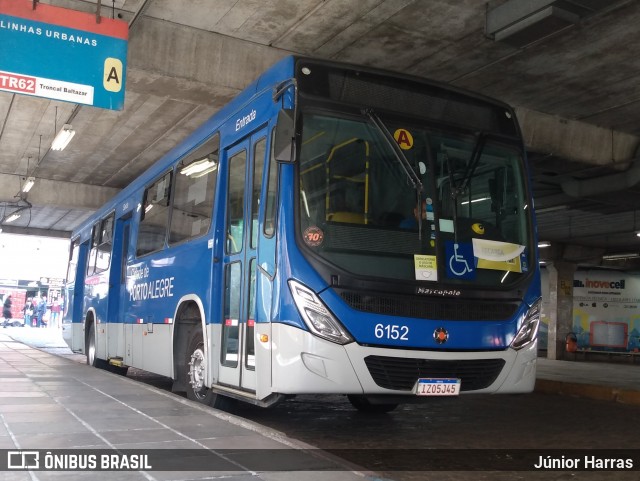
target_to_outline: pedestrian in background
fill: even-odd
[[[48,325],[51,327],[58,328],[62,327],[61,326],[60,320],[61,306],[60,302],[57,297],[53,299],[51,306],[50,324]]]
[[[3,304],[3,327],[7,328],[7,326],[11,321],[12,314],[11,313],[11,305],[12,307],[11,295],[8,295],[5,300]]]
[[[37,324],[36,327],[42,327],[45,325],[44,322],[44,316],[46,312],[47,308],[46,297],[42,296],[39,300],[36,309],[37,320]]]
[[[32,298],[28,298],[25,304],[23,309],[24,315],[24,326],[31,326],[32,319],[33,315],[33,305]]]

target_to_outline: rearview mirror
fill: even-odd
[[[292,109],[284,109],[279,111],[273,148],[275,159],[280,162],[294,162],[294,136],[295,138],[293,111]]]

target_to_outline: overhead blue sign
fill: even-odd
[[[102,17],[98,23],[95,15],[38,3],[35,9],[32,0],[0,0],[0,90],[15,93],[43,97],[121,111],[124,105],[128,28],[127,22]]]

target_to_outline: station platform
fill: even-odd
[[[374,478],[343,460],[240,417],[207,407],[156,387],[102,370],[91,368],[79,361],[53,329],[14,327],[0,330],[0,477],[3,481],[100,479],[137,480],[185,480],[212,479],[266,481],[325,480],[329,470],[331,479],[339,481],[361,481]],[[143,469],[92,471],[42,470],[47,459],[61,467],[87,460],[70,460],[69,454],[75,451],[83,456],[94,456],[94,465],[99,469],[103,453],[122,453],[129,458],[125,466]],[[122,458],[116,468],[124,466]],[[210,454],[206,459],[198,453]],[[141,453],[134,459],[131,453]],[[220,472],[212,478],[212,471]],[[166,455],[157,455],[163,449]],[[21,462],[25,469],[18,469]],[[26,459],[19,458],[25,452]]]
[[[90,368],[66,347],[58,330],[47,328],[11,327],[0,331],[0,450],[65,450],[69,449],[107,451],[192,449],[217,453],[239,470],[225,473],[225,479],[279,481],[301,479],[289,465],[285,471],[259,471],[260,463],[244,463],[243,459],[232,456],[235,451],[246,454],[248,449],[270,455],[277,451],[314,453],[313,447],[240,417],[203,406],[161,389],[101,370]],[[589,362],[555,361],[539,358],[536,391],[640,405],[640,368],[636,365]],[[305,460],[304,480],[326,479],[326,469],[331,470],[331,479],[337,481],[376,479],[374,474],[330,457],[320,460]],[[167,480],[172,479],[211,479],[211,471],[198,472],[191,469],[186,476],[175,478],[175,471],[139,470],[118,473],[117,479]],[[27,471],[2,471],[2,480],[33,480]],[[66,473],[64,480],[87,479],[86,472]],[[54,472],[38,472],[38,480],[55,479]],[[319,462],[319,471],[309,470],[309,463]],[[6,468],[6,460],[0,458],[0,471]],[[341,464],[339,469],[327,467],[327,463]]]
[[[612,363],[589,361],[573,361],[551,360],[544,358],[537,358],[537,379],[535,388],[536,392],[542,392],[587,398],[606,401],[613,401],[627,404],[640,405],[640,365],[624,363]]]

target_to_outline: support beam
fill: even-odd
[[[27,227],[18,227],[7,225],[3,225],[0,229],[1,233],[33,236],[42,237],[70,239],[71,232],[67,231],[52,230],[48,229],[43,229]]]
[[[597,126],[579,121],[566,119],[521,107],[517,107],[516,112],[522,131],[526,147],[532,151],[552,154],[556,156],[579,162],[595,165],[609,165],[619,162],[621,171],[627,168],[626,162],[634,158],[640,144],[640,138],[634,135]]]
[[[576,264],[559,261],[547,265],[549,276],[549,310],[550,320],[548,328],[548,337],[547,358],[553,360],[562,360],[565,351],[564,346],[566,335],[573,330],[573,279],[576,268]]]
[[[120,191],[114,188],[36,178],[34,186],[28,194],[27,199],[33,206],[47,206],[67,209],[90,210],[96,210]],[[14,197],[19,193],[25,177],[16,175],[0,174],[0,202],[17,202],[18,198]]]

